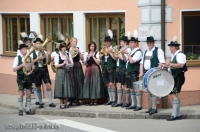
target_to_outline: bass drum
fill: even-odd
[[[174,79],[172,75],[167,71],[160,68],[152,68],[146,72],[143,79],[144,88],[149,92],[154,95],[158,97],[162,97],[166,96],[173,90],[174,84]]]

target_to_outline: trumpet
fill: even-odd
[[[120,47],[121,46],[118,45],[114,46],[114,47],[107,50],[107,47],[105,46],[102,47],[102,49],[99,54],[100,54],[101,57],[108,54],[110,51],[114,50],[114,52],[118,52]]]
[[[122,52],[127,49],[131,47],[128,45],[126,45],[122,47],[119,51],[114,53],[115,55],[116,56],[117,56]]]

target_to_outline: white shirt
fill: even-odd
[[[59,55],[60,53],[61,55],[60,51],[58,55],[57,53],[54,58],[55,66],[59,64],[59,56],[61,57],[61,61],[62,60],[65,60],[67,58],[62,58],[63,57]],[[74,65],[73,60],[73,58],[72,60],[71,53],[70,55],[66,50],[66,54],[67,56],[67,52],[69,54],[69,58],[71,62],[70,64],[69,61],[66,65],[66,68],[73,67],[73,63]]]
[[[137,51],[132,58],[135,64],[135,62],[137,62],[142,59],[142,52],[141,51]],[[139,46],[138,48],[134,48],[130,53],[131,56],[135,51],[139,49]],[[126,70],[129,62],[129,59],[127,59],[126,68]]]
[[[84,61],[87,61],[87,58],[88,52],[85,52],[84,55]],[[99,52],[97,52],[95,58],[96,56],[96,59],[100,60],[99,57]]]
[[[19,65],[18,62],[18,57],[20,55],[21,56],[22,60],[23,63],[24,57],[21,53],[20,51],[19,53],[19,55],[18,54],[14,59],[13,64],[13,68],[17,67]]]
[[[55,51],[51,53],[51,57],[53,57],[54,58],[57,53],[55,52],[57,51]]]
[[[130,55],[131,52],[131,49],[129,48],[126,49]],[[119,59],[121,58],[118,58],[117,62],[117,66],[119,66]],[[127,61],[128,57],[125,53],[126,60],[124,61]]]
[[[151,62],[149,58],[149,60],[145,60],[144,63],[144,65],[143,62],[144,56],[145,52],[144,51],[142,59],[140,63],[141,65],[142,63],[144,66],[144,68],[145,70],[149,70],[151,67]],[[165,63],[165,59],[163,50],[159,48],[158,49],[158,57],[157,55],[159,62],[160,63]],[[151,50],[147,49],[149,50],[146,50],[146,55],[145,56],[152,56],[154,49],[155,51],[155,45]]]
[[[177,53],[181,51],[179,50],[178,50],[174,53],[176,54],[172,54],[171,61],[173,60],[176,55],[176,57],[177,63],[184,64],[186,63],[186,58],[185,54],[181,53]]]
[[[108,57],[110,56],[106,55],[103,57],[105,58],[105,62],[107,62],[107,58],[110,58]],[[111,49],[112,49],[112,45],[111,45],[108,50]]]
[[[48,62],[48,55],[46,51],[44,51],[46,56],[46,62]],[[38,57],[38,52],[40,51],[36,50],[35,51],[35,52]],[[38,65],[39,67],[43,67],[43,64],[42,66],[39,62]],[[30,56],[33,58],[33,52]]]

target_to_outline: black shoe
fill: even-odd
[[[65,109],[65,106],[64,105],[60,105],[60,109]]]
[[[69,108],[69,106],[68,105],[64,105],[65,108]]]
[[[39,108],[43,108],[43,104],[39,104]]]
[[[32,113],[31,110],[27,111],[26,110],[26,115],[34,115],[33,111]]]
[[[168,121],[172,121],[177,120],[177,117],[171,116],[172,117],[165,119]]]
[[[78,102],[75,104],[78,106],[80,106],[80,103]]]
[[[40,105],[40,103],[39,102],[35,102],[35,105]],[[43,105],[45,104],[43,103],[42,103]]]
[[[149,110],[144,113],[149,113],[152,109],[151,107]]]
[[[117,104],[117,102],[116,101],[112,101],[112,102],[111,106]]]
[[[178,121],[179,120],[182,120],[182,115],[176,117]]]
[[[112,107],[119,107],[120,105],[120,107],[124,104],[120,103],[121,104],[116,103],[115,105],[112,105]]]
[[[126,103],[120,107],[124,108],[128,107],[132,104],[129,104]]]
[[[56,107],[56,105],[52,103],[48,105],[50,106],[48,107]]]
[[[135,106],[128,106],[130,107],[126,107],[126,109],[135,109],[137,107]]]
[[[151,109],[151,112],[150,110],[149,115],[151,115],[157,113],[157,110],[155,109]]]
[[[132,111],[137,111],[142,110],[142,107],[137,107]]]
[[[23,116],[23,111],[21,110],[19,110],[19,116]]]
[[[104,104],[105,105],[110,105],[114,102],[110,101]]]

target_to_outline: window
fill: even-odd
[[[88,51],[87,44],[91,41],[92,41],[96,42],[97,46],[97,51],[99,51],[104,44],[104,37],[108,35],[107,33],[108,29],[111,29],[113,33],[113,46],[119,44],[119,38],[125,34],[125,15],[123,14],[88,14],[86,17],[86,48]]]
[[[43,39],[44,41],[47,35],[50,36],[53,41],[57,41],[58,39],[57,31],[58,33],[58,31],[62,33],[65,37],[66,39],[66,34],[68,34],[72,36],[73,36],[73,19],[72,14],[66,14],[58,15],[60,14],[56,15],[55,14],[53,15],[42,15],[41,18],[41,26],[42,30],[41,31],[43,32],[41,32],[43,36]],[[54,51],[56,46],[56,45],[53,44],[55,43],[49,43],[47,46],[47,50],[52,51]]]
[[[183,50],[186,55],[187,59],[187,63],[190,65],[197,65],[198,62],[200,65],[200,39],[199,35],[200,27],[200,12],[184,12],[183,15],[183,41],[182,39],[183,45]]]
[[[3,15],[3,33],[3,53],[6,55],[11,56],[15,56],[18,46],[18,40],[20,40],[21,39],[20,32],[26,32],[28,35],[30,32],[30,22],[29,15]]]

